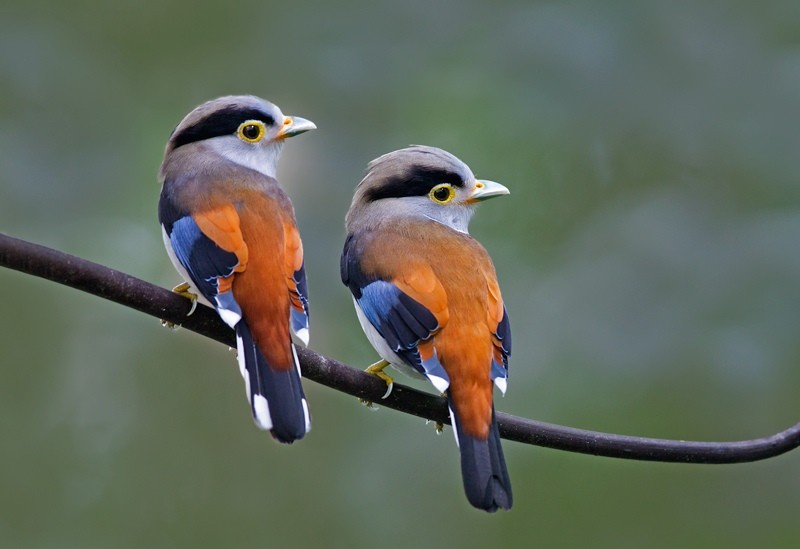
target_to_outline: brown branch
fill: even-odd
[[[135,309],[160,319],[164,319],[229,346],[235,346],[233,333],[210,308],[201,306],[190,317],[186,316],[190,308],[188,300],[170,291],[115,270],[71,255],[5,235],[0,232],[0,265],[75,288]],[[800,423],[770,437],[736,442],[692,442],[625,436],[571,428],[498,413],[501,437],[519,442],[568,451],[602,456],[653,461],[715,464],[749,462],[774,457],[800,446]],[[373,376],[307,349],[300,349],[299,356],[304,377],[353,396],[379,402],[383,406],[438,422],[449,423],[445,399],[395,383],[391,396],[384,400],[380,398],[386,389],[384,383]]]

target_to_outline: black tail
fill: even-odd
[[[498,428],[493,407],[492,412],[492,422],[489,433],[488,438],[484,440],[469,435],[464,432],[456,413],[451,404],[451,416],[457,436],[461,459],[461,468],[464,487],[467,498],[474,507],[490,512],[494,512],[499,508],[507,510],[511,508],[513,501],[511,485],[502,450]]]
[[[240,370],[245,381],[254,421],[259,428],[269,431],[276,440],[283,443],[290,443],[302,438],[310,429],[310,417],[300,378],[300,370],[293,344],[287,341],[292,347],[292,354],[295,367],[287,370],[272,369],[256,345],[248,328],[243,320],[236,325],[238,356]]]

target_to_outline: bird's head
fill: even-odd
[[[367,174],[357,187],[346,222],[349,233],[355,224],[362,223],[370,225],[388,217],[405,216],[430,219],[464,233],[468,233],[468,224],[477,203],[489,198],[509,194],[509,190],[505,186],[492,181],[476,179],[469,167],[455,156],[441,149],[416,145],[386,154],[374,160],[368,165]]]
[[[242,96],[225,96],[207,102],[194,109],[179,123],[170,136],[165,153],[165,164],[170,156],[179,152],[191,159],[191,155],[211,151],[234,163],[256,170],[271,177],[275,177],[277,161],[285,139],[316,128],[311,121],[298,117],[284,115],[276,105],[257,97],[246,95]],[[196,160],[201,161],[205,158],[200,156]]]

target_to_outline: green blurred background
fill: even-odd
[[[641,436],[730,441],[768,435],[799,421],[800,339],[800,4],[795,1],[738,2],[578,1],[239,2],[6,0],[0,10],[0,230],[97,261],[169,288],[179,281],[164,252],[156,219],[157,172],[168,133],[193,106],[221,94],[252,92],[316,123],[320,129],[289,142],[278,175],[294,201],[306,248],[314,350],[363,368],[374,359],[338,274],[344,214],[368,160],[413,142],[441,146],[467,161],[478,176],[505,183],[513,195],[484,205],[471,226],[495,260],[512,322],[515,343],[509,392],[497,408],[514,414],[572,426]],[[513,511],[487,516],[469,507],[461,490],[457,453],[449,428],[440,438],[421,420],[384,409],[371,414],[352,398],[307,381],[315,429],[303,442],[282,448],[253,426],[232,351],[185,331],[169,332],[151,317],[39,279],[0,269],[0,547],[481,547],[502,546],[681,547],[797,547],[800,542],[800,451],[753,465],[701,466],[629,462],[504,443],[516,497]]]

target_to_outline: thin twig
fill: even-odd
[[[160,319],[164,319],[229,346],[235,346],[233,333],[210,308],[201,306],[189,317],[190,304],[188,300],[170,291],[110,268],[59,251],[11,237],[0,233],[0,265],[75,288],[135,309]],[[716,464],[750,462],[777,456],[800,446],[800,423],[770,437],[736,442],[693,442],[625,436],[571,428],[498,413],[501,437],[519,442],[568,451],[610,457],[654,461]],[[378,378],[307,349],[298,352],[304,377],[353,396],[379,402],[386,407],[439,422],[450,423],[444,398],[395,383],[391,396],[381,401],[386,385]]]

